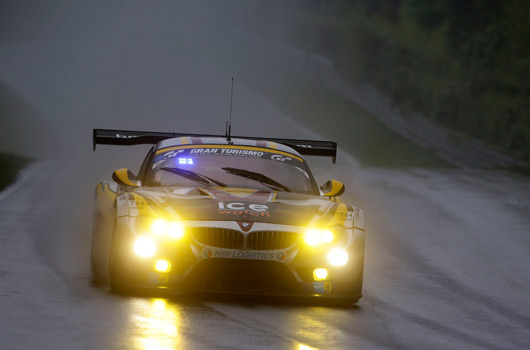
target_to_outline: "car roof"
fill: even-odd
[[[200,137],[191,136],[185,137],[171,138],[160,141],[156,146],[156,150],[172,147],[187,145],[215,145],[238,146],[245,146],[265,148],[269,149],[272,151],[280,151],[287,152],[302,158],[299,152],[296,151],[292,148],[280,143],[263,140],[252,140],[240,138],[233,138],[229,141],[223,137]]]

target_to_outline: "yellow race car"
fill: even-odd
[[[158,288],[194,292],[214,292],[307,297],[345,304],[355,303],[362,295],[362,288],[365,238],[363,210],[341,202],[338,198],[344,191],[344,184],[332,179],[321,187],[317,186],[303,155],[336,157],[336,142],[318,141],[127,131],[94,129],[94,144],[121,145],[153,144],[136,175],[128,169],[117,169],[112,176],[113,181],[103,181],[96,186],[94,226],[91,251],[91,266],[93,278],[98,283],[108,283],[111,289],[117,291],[140,288]]]

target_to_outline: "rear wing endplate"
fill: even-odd
[[[226,135],[195,134],[183,133],[156,132],[138,131],[113,130],[107,129],[93,129],[93,149],[95,150],[97,144],[106,145],[121,145],[123,146],[145,144],[155,144],[165,139],[181,137],[215,137],[226,138]],[[294,149],[302,155],[331,157],[334,164],[336,159],[337,143],[330,141],[318,141],[310,140],[288,139],[241,136],[231,136],[231,138],[236,138],[254,140],[270,141],[283,144]]]

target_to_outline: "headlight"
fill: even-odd
[[[133,247],[136,254],[141,257],[143,258],[147,258],[151,257],[155,254],[156,250],[156,244],[153,239],[152,239],[148,237],[142,236],[137,238],[135,242]]]
[[[340,237],[330,229],[326,229],[308,228],[304,235],[304,239],[307,244],[313,246],[317,246],[317,245],[330,243],[339,239]]]
[[[161,237],[168,237],[176,240],[181,239],[184,235],[185,231],[184,226],[181,222],[177,221],[172,221],[161,219],[154,218],[147,216],[142,216],[137,219],[136,228],[137,232],[141,234],[145,233]]]
[[[347,262],[349,257],[348,258],[348,253],[343,249],[339,248],[335,248],[331,250],[330,250],[327,256],[328,261],[331,265],[338,266],[342,266],[346,265]]]
[[[174,239],[181,239],[184,235],[184,228],[181,222],[168,221],[160,219],[156,219],[151,222],[150,228],[150,232],[156,235],[166,235]]]

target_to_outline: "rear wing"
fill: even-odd
[[[123,146],[145,144],[155,144],[165,139],[181,137],[215,137],[226,138],[225,135],[194,134],[184,133],[155,132],[137,131],[114,130],[104,129],[93,129],[93,149],[95,150],[97,144],[108,145],[121,145]],[[236,138],[254,140],[271,141],[285,145],[294,149],[302,155],[331,157],[334,164],[336,157],[337,143],[330,141],[322,141],[289,139],[241,136],[231,136],[231,138]]]

